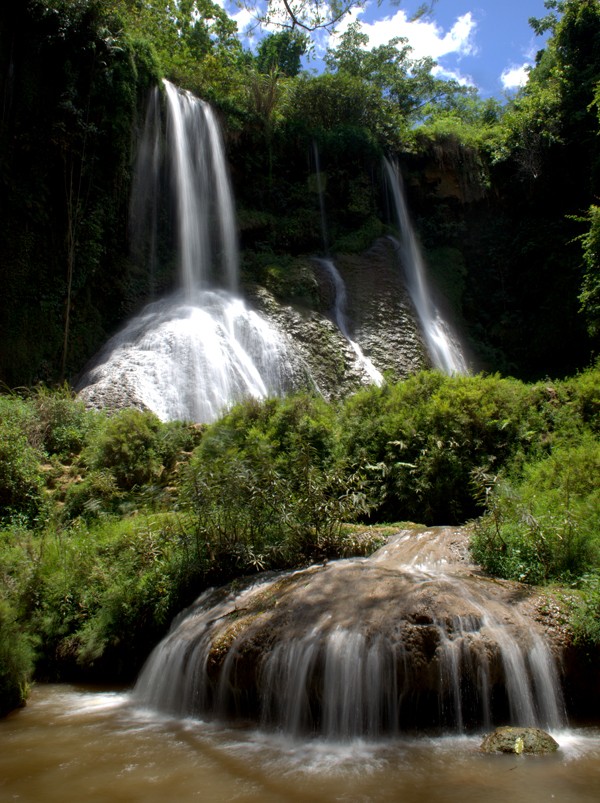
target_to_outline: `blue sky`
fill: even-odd
[[[395,4],[387,0],[378,5],[376,0],[370,0],[365,8],[349,16],[340,27],[341,32],[354,18],[362,22],[362,30],[370,36],[369,47],[385,43],[395,36],[406,36],[414,49],[413,56],[432,56],[438,63],[437,73],[442,77],[455,78],[462,83],[476,86],[483,97],[494,96],[501,97],[514,91],[527,80],[525,66],[533,64],[536,52],[544,46],[543,40],[535,35],[528,23],[529,17],[542,17],[547,13],[543,0],[438,0],[429,17],[410,23],[410,17],[421,4],[421,0],[403,0]],[[231,15],[237,18],[239,30],[243,30],[250,18],[243,11]],[[323,33],[317,39],[317,53],[324,50],[331,41]],[[309,69],[319,67],[318,60],[307,65]]]

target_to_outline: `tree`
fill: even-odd
[[[435,62],[430,58],[415,59],[411,57],[412,49],[404,37],[394,37],[388,43],[368,50],[369,37],[360,30],[360,23],[353,23],[342,36],[339,44],[336,48],[328,50],[325,60],[329,70],[359,78],[378,88],[383,98],[391,103],[400,115],[415,121],[423,117],[427,108],[434,104],[452,104],[452,98],[469,94],[471,90],[461,86],[455,81],[447,81],[435,78],[432,72]]]
[[[252,14],[259,26],[276,26],[287,29],[301,29],[310,33],[322,29],[333,31],[338,23],[353,9],[362,8],[367,4],[367,0],[267,0],[266,10],[259,10],[256,0],[241,0],[241,4]],[[414,20],[430,13],[437,0],[430,0],[421,5],[413,15]],[[395,0],[398,4],[402,0]],[[379,5],[383,0],[378,0]]]
[[[208,0],[153,0],[153,2],[127,4],[123,13],[129,31],[151,42],[157,53],[162,67],[166,75],[182,85],[188,86],[192,83],[204,60],[214,55],[231,66],[243,58],[243,50],[237,34],[237,25],[218,4]]]
[[[257,55],[257,65],[259,72],[266,73],[277,71],[291,77],[295,76],[299,73],[301,65],[301,57],[307,52],[309,41],[308,36],[295,30],[285,30],[268,35],[260,42]]]
[[[585,272],[580,296],[581,310],[585,315],[590,335],[595,336],[600,335],[600,207],[591,205],[586,219],[589,225],[588,231],[580,238],[582,242],[585,266]]]

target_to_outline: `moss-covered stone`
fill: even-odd
[[[559,747],[558,743],[547,733],[541,729],[529,727],[516,727],[507,726],[498,728],[492,733],[487,735],[482,742],[481,749],[485,753],[543,754],[555,752]]]

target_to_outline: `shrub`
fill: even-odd
[[[43,387],[38,387],[30,399],[36,414],[41,433],[43,446],[48,454],[55,454],[63,459],[81,451],[92,426],[95,414],[87,410],[83,402],[75,397],[72,391],[66,385],[53,391]]]
[[[379,480],[380,498],[375,516],[389,520],[412,520],[430,523],[462,521],[481,510],[469,487],[470,472],[475,468],[504,463],[528,438],[525,420],[530,410],[527,387],[518,382],[491,377],[448,377],[436,372],[422,372],[396,385],[362,391],[343,405],[340,422],[340,447],[352,463],[365,466],[373,478]]]
[[[573,630],[576,643],[588,645],[600,645],[600,572],[596,572],[584,575],[580,580],[581,597],[572,614],[570,623]]]
[[[209,431],[190,463],[182,501],[194,511],[197,537],[204,546],[211,563],[223,570],[241,572],[267,568],[279,568],[326,555],[334,556],[342,551],[342,524],[368,509],[362,478],[343,464],[333,465],[326,460],[330,453],[324,447],[325,431],[313,420],[299,413],[303,406],[299,398],[288,405],[271,404],[273,414],[267,422],[268,436],[255,424],[233,443],[234,433],[217,426],[218,433]],[[290,419],[299,415],[296,428],[290,426]],[[225,434],[232,436],[228,443]]]
[[[36,422],[31,409],[27,403],[18,398],[0,397],[0,524],[6,524],[17,518],[21,518],[25,523],[34,524],[40,516],[44,508],[43,485],[40,470],[42,455],[40,449],[32,443],[38,440],[38,432]]]
[[[111,472],[105,469],[91,471],[79,482],[70,484],[66,490],[63,514],[68,519],[82,517],[87,520],[98,518],[107,513],[116,512],[119,502],[123,499],[123,494],[119,489],[115,479]]]
[[[536,583],[552,581],[571,582],[600,566],[600,490],[596,481],[600,473],[600,444],[591,435],[577,445],[557,446],[549,456],[526,464],[521,482],[501,482],[491,491],[486,513],[479,523],[471,547],[474,558],[490,571],[505,577]]]
[[[27,621],[26,594],[33,572],[33,558],[30,535],[16,528],[0,530],[0,716],[24,703],[34,668],[34,640],[30,634],[30,626]]]
[[[125,409],[120,411],[111,418],[106,419],[88,448],[86,457],[91,469],[109,469],[113,473],[119,488],[127,491],[144,484],[154,482],[159,478],[161,470],[160,449],[158,437],[161,422],[154,414],[133,409]]]
[[[33,673],[34,655],[31,636],[24,632],[13,608],[8,602],[0,597],[0,717],[19,706],[24,704],[28,693],[28,687]]]

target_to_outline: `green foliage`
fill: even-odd
[[[125,409],[107,419],[88,449],[86,459],[92,469],[109,469],[113,474],[120,489],[128,491],[139,485],[151,483],[159,478],[161,472],[160,447],[158,442],[159,420],[154,414],[133,409]]]
[[[309,43],[308,36],[293,29],[289,29],[270,34],[263,38],[259,44],[257,54],[257,67],[260,72],[265,73],[277,71],[291,77],[295,76],[299,73],[301,65],[301,57],[306,53]]]
[[[398,115],[392,104],[382,101],[380,90],[360,77],[343,72],[332,74],[325,74],[311,78],[300,76],[292,88],[290,98],[290,118],[315,131],[333,131],[342,127],[358,129],[363,129],[382,142],[398,145],[402,142],[402,136],[407,130],[407,124]]]
[[[573,629],[576,643],[597,647],[600,643],[600,574],[597,570],[593,573],[584,574],[579,583],[580,597],[571,618],[571,625]]]
[[[416,59],[411,58],[412,49],[402,37],[391,38],[388,43],[368,50],[368,36],[360,31],[360,23],[352,23],[344,32],[337,47],[328,51],[325,60],[330,71],[362,79],[365,83],[378,89],[383,101],[387,101],[400,119],[414,123],[425,116],[425,109],[434,102],[441,107],[450,104],[455,97],[469,94],[470,90],[460,86],[457,82],[438,79],[433,76],[434,61],[430,58]]]
[[[130,679],[159,634],[176,611],[178,602],[172,595],[176,590],[169,578],[169,566],[177,525],[173,516],[145,516],[117,520],[106,520],[87,529],[80,521],[71,529],[45,532],[38,544],[23,536],[23,548],[30,550],[34,571],[28,582],[22,583],[20,605],[26,619],[39,638],[38,672],[47,677],[77,678],[85,670],[91,678],[96,670],[116,678]]]
[[[494,377],[448,377],[434,373],[421,373],[395,386],[361,391],[345,404],[341,416],[341,442],[345,451],[356,463],[368,465],[373,477],[379,479],[380,503],[378,514],[390,520],[415,520],[428,522],[461,521],[477,513],[477,505],[468,488],[469,474],[476,467],[505,461],[514,450],[525,445],[528,439],[526,420],[529,402],[527,388],[519,383]]]
[[[110,471],[106,470],[91,470],[81,481],[69,485],[66,490],[64,502],[63,515],[68,519],[73,519],[79,517],[89,520],[100,517],[111,512],[116,512],[124,496],[117,484],[115,477]]]
[[[50,390],[42,385],[37,388],[31,398],[32,405],[41,431],[42,445],[48,455],[56,455],[62,459],[67,459],[72,455],[80,452],[90,432],[93,416],[85,407],[84,403],[78,399],[68,385],[56,390]]]
[[[213,455],[211,460],[204,459],[202,448],[191,461],[183,500],[194,512],[196,537],[204,544],[211,562],[226,574],[290,566],[310,560],[339,556],[344,544],[342,524],[368,509],[363,480],[358,474],[351,474],[340,466],[323,466],[321,438],[313,431],[306,440],[293,430],[288,433],[289,444],[272,442],[256,425],[245,433],[242,447],[237,449],[230,445],[217,456],[214,441],[208,447]]]
[[[581,309],[585,316],[590,334],[596,336],[600,333],[600,207],[593,204],[589,208],[586,220],[589,226],[588,231],[580,237],[582,246],[585,270],[580,297]]]
[[[517,484],[502,482],[487,501],[488,511],[479,523],[471,548],[475,559],[495,574],[534,583],[557,581],[570,582],[600,565],[600,494],[596,480],[600,466],[600,445],[596,439],[588,438],[583,444],[576,446],[557,446],[549,456],[524,465],[522,480]]]
[[[15,519],[21,519],[31,525],[35,524],[44,509],[43,487],[39,469],[42,455],[39,445],[40,430],[30,405],[17,397],[12,398],[0,396],[0,525],[8,523]]]
[[[24,621],[23,598],[27,593],[33,572],[32,567],[32,554],[23,542],[22,533],[18,526],[10,530],[0,529],[0,716],[23,704],[27,696],[29,684],[33,675],[35,656],[35,640],[32,636],[29,624]]]
[[[34,666],[32,640],[21,628],[14,611],[6,600],[0,597],[0,717],[17,707],[25,703]]]

